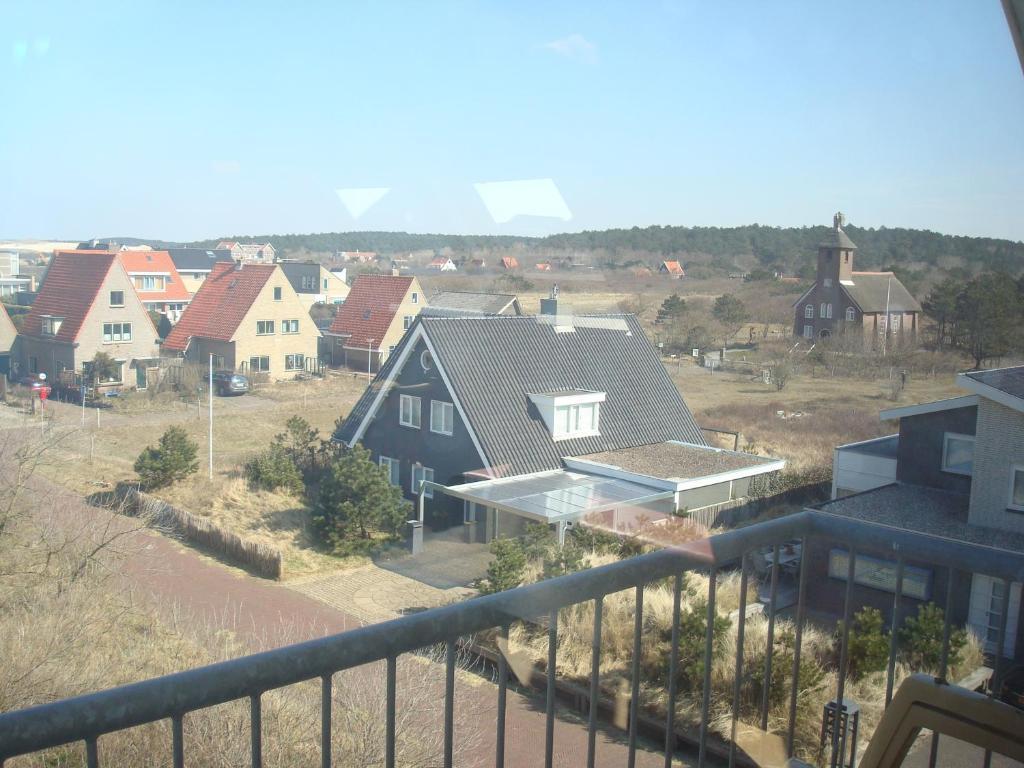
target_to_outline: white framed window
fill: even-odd
[[[62,317],[46,315],[42,316],[42,324],[41,329],[43,335],[55,336],[60,330],[63,321]]]
[[[430,427],[430,431],[449,436],[453,434],[454,418],[454,411],[453,404],[443,401],[431,400]]]
[[[142,276],[140,282],[141,283],[140,288],[144,290],[155,290],[163,288],[162,279],[158,287],[158,278],[155,276]]]
[[[273,287],[273,301],[282,301],[282,287]]]
[[[975,440],[974,436],[952,433],[945,433],[943,440],[942,471],[963,475],[971,476],[972,472]]]
[[[994,653],[998,650],[1000,629],[1003,621],[1002,608],[1007,584],[1003,580],[978,573],[972,574],[968,619],[968,625],[982,641],[986,653]],[[1006,631],[1003,648],[1003,656],[1012,658],[1014,654],[1021,599],[1021,583],[1012,581],[1010,588],[1009,612],[1006,618]]]
[[[403,317],[403,327],[406,331],[410,328],[414,320],[414,316],[408,315]]]
[[[270,356],[252,356],[249,361],[249,368],[250,372],[270,372]]]
[[[1024,465],[1012,465],[1010,472],[1010,480],[1008,508],[1017,511],[1024,511]]]
[[[322,282],[323,282],[323,289],[326,293],[329,287],[329,280],[325,277]]]
[[[833,283],[832,279],[830,278],[824,278],[823,281],[823,286],[826,288],[831,288]]]
[[[275,321],[271,320],[257,320],[257,335],[273,335],[275,332]]]
[[[855,320],[855,311],[854,307],[847,307],[845,314],[845,317],[848,322],[851,322]]]
[[[412,292],[411,295],[411,303],[414,304],[418,304],[418,293],[416,292]]]
[[[411,490],[414,495],[419,493],[422,482],[434,482],[434,469],[415,464],[412,466],[411,479]],[[429,488],[424,491],[424,498],[433,499],[433,490]]]
[[[805,319],[813,319],[814,315],[814,309],[813,304],[807,304],[805,307]]]
[[[418,397],[404,394],[400,396],[400,425],[418,429],[421,427],[421,399]]]
[[[400,486],[400,460],[381,455],[379,459],[380,466],[386,469],[389,481],[392,485]]]
[[[297,334],[299,331],[299,320],[297,319],[282,320],[282,334]]]
[[[132,340],[132,328],[131,323],[103,323],[103,343],[107,343],[128,342]]]
[[[109,306],[113,308],[122,307],[124,306],[124,291],[110,291],[109,296]]]
[[[822,302],[820,305],[819,310],[819,317],[821,318],[825,318],[826,316],[826,303]]]
[[[811,339],[814,335],[814,330],[812,325],[803,325],[803,334],[804,338]]]
[[[285,356],[285,370],[293,371],[294,370],[303,370],[305,365],[305,356],[302,354],[289,354]]]
[[[556,406],[554,423],[555,427],[554,438],[593,435],[598,432],[599,403],[583,403],[570,405]]]
[[[424,372],[428,371],[432,369],[433,365],[432,357],[429,350],[422,350],[420,357],[420,363],[422,368]]]
[[[831,303],[826,303],[826,318],[830,320],[833,316],[833,308]]]

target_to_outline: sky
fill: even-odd
[[[913,227],[946,233],[1024,239],[1024,77],[998,0],[629,2],[215,2],[49,2],[0,0],[0,237],[69,238],[132,236],[187,241],[221,236],[364,230],[528,235],[656,224],[702,226],[829,224],[836,209],[859,227]]]

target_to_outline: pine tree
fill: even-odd
[[[157,447],[147,446],[135,461],[134,468],[139,477],[141,487],[145,490],[156,489],[170,485],[196,472],[198,468],[197,454],[198,448],[197,444],[189,438],[186,432],[181,427],[169,427],[160,438]]]

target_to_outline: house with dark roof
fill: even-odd
[[[842,213],[836,213],[829,236],[818,247],[816,282],[794,302],[794,335],[810,340],[838,335],[853,334],[863,338],[865,344],[873,348],[883,347],[888,343],[916,339],[922,307],[892,272],[853,272],[854,253],[858,248],[842,229],[845,219]]]
[[[150,250],[148,251],[122,251],[117,254],[122,265],[126,270],[139,297],[148,311],[156,312],[165,316],[172,323],[177,322],[190,300],[190,296],[170,256],[167,251]]]
[[[345,301],[334,318],[328,330],[324,331],[326,351],[325,356],[332,365],[342,365],[361,371],[371,372],[379,370],[395,350],[403,337],[427,302],[425,295],[416,278],[407,276],[364,274],[357,277]]]
[[[422,310],[432,315],[450,314],[454,316],[463,315],[475,316],[498,315],[522,315],[522,310],[517,296],[509,294],[501,294],[455,291],[446,291],[435,294],[429,301],[429,306]]]
[[[157,332],[117,252],[83,250],[55,252],[35,301],[23,321],[19,335],[17,360],[20,375],[45,373],[51,382],[72,384],[75,373],[79,375],[98,352],[106,353],[118,363],[116,374],[101,382],[105,388],[145,388],[152,377],[147,372],[158,367]]]
[[[161,349],[163,355],[179,357],[205,365],[212,355],[214,368],[222,370],[235,370],[250,374],[263,374],[274,380],[289,379],[318,367],[319,331],[279,265],[232,263],[217,263],[163,343]]]
[[[350,289],[343,277],[330,271],[319,262],[311,261],[279,260],[278,263],[289,281],[308,311],[315,304],[340,304],[344,302],[349,293]]]
[[[755,477],[782,469],[780,461],[710,447],[636,318],[630,315],[572,317],[549,298],[543,315],[436,316],[423,312],[350,413],[334,438],[349,445],[363,444],[409,498],[422,499],[422,511],[435,525],[468,524],[476,541],[517,534],[529,520],[557,525],[559,532],[591,516],[608,516],[617,528],[618,515],[640,514],[665,520],[678,510],[716,509],[746,498]],[[422,484],[426,481],[445,486],[443,493]]]
[[[197,292],[203,281],[208,277],[214,266],[217,262],[229,263],[233,261],[230,250],[224,249],[180,248],[171,248],[167,250],[187,292],[190,296]]]
[[[891,408],[881,412],[881,419],[898,423],[898,433],[835,449],[833,499],[818,506],[822,512],[998,549],[1024,550],[1024,366],[959,374],[958,381],[967,394],[934,402]],[[990,654],[1000,653],[998,634],[1004,619],[1007,629],[1002,657],[1024,659],[1024,622],[1020,622],[1021,583],[1005,583],[977,573],[953,573],[932,563],[906,561],[903,565],[901,597],[904,606],[897,623],[925,602],[952,603],[951,621],[972,628]],[[883,547],[857,550],[853,604],[878,607],[891,623],[893,600],[899,578],[899,554]],[[848,547],[841,541],[820,541],[808,554],[809,596],[815,608],[839,613],[848,570]]]

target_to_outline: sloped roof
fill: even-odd
[[[320,264],[316,262],[283,261],[278,263],[285,276],[296,292],[303,293],[319,293]],[[302,277],[312,278],[312,286],[302,287]]]
[[[705,439],[654,348],[633,315],[616,315],[588,318],[571,332],[556,332],[554,325],[532,316],[437,317],[420,315],[414,328],[421,329],[432,344],[439,366],[443,369],[491,466],[503,476],[562,468],[562,456],[578,456],[673,440],[706,445]],[[568,388],[606,392],[606,398],[600,408],[600,436],[553,441],[543,420],[529,399],[529,393],[556,391]],[[380,389],[386,385],[406,346],[417,342],[419,332],[408,334],[357,403],[336,438],[351,441]]]
[[[839,227],[834,227],[828,234],[824,240],[819,244],[819,248],[841,249],[856,250],[857,247],[845,232]]]
[[[508,269],[514,269],[519,267],[519,261],[514,257],[502,257],[500,263],[503,268]]]
[[[962,385],[982,396],[994,399],[1006,406],[1019,410],[1024,410],[1024,365],[1005,368],[961,373],[959,377]]]
[[[496,315],[501,314],[513,304],[514,314],[521,314],[518,303],[517,296],[509,294],[499,294],[453,291],[439,293],[430,298],[430,307],[424,310],[431,315]]]
[[[145,301],[165,300],[180,301],[188,301],[189,295],[168,252],[155,250],[153,251],[123,251],[118,253],[118,259],[130,276],[140,274],[166,275],[168,280],[165,291],[145,291],[136,289],[139,298]]]
[[[364,274],[357,277],[347,297],[330,326],[329,333],[349,336],[347,344],[354,347],[367,347],[372,342],[377,344],[377,348],[390,327],[405,296],[412,286],[413,278],[387,275],[370,275]]]
[[[170,248],[168,252],[176,268],[180,271],[190,272],[199,271],[208,271],[212,269],[214,262],[232,262],[231,250],[223,249],[179,248]]]
[[[17,330],[12,321],[4,305],[0,302],[0,353],[10,353],[17,335]]]
[[[842,281],[841,288],[862,312],[875,313],[894,312],[921,312],[921,305],[891,272],[852,272],[852,285]]]
[[[662,261],[662,269],[671,274],[685,274],[683,269],[678,261]]]
[[[68,343],[75,341],[83,322],[112,266],[117,263],[117,254],[112,251],[83,250],[56,251],[51,260],[42,285],[22,326],[22,334],[38,337],[42,336],[42,316],[47,315],[62,317],[63,321],[57,335],[44,337]]]
[[[185,351],[190,337],[196,337],[224,341],[230,341],[255,300],[277,267],[273,265],[248,264],[240,269],[233,263],[216,263],[214,269],[195,294],[179,320],[163,343],[164,348],[174,351]]]

